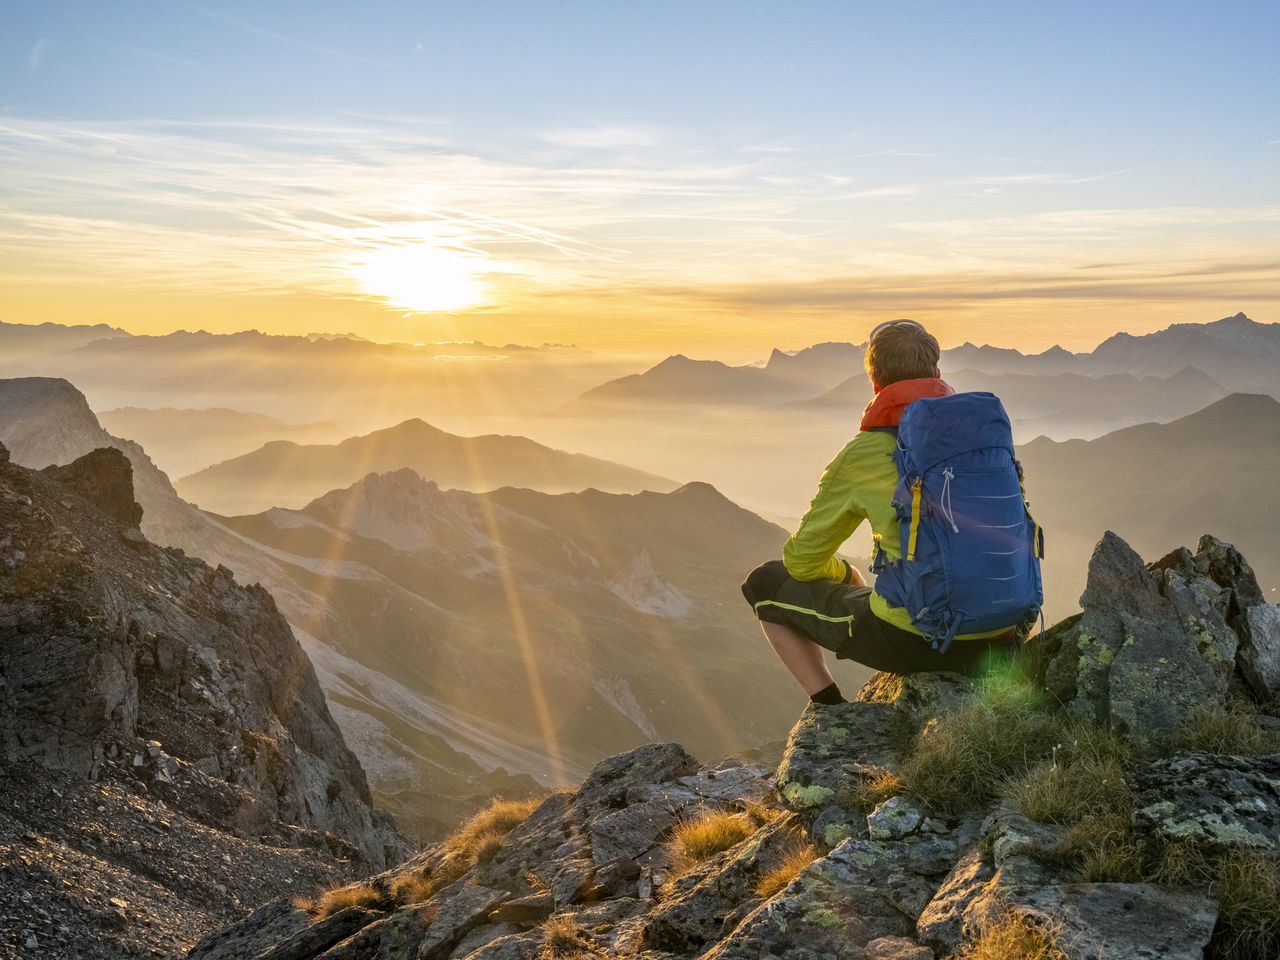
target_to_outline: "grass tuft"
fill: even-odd
[[[1255,710],[1249,705],[1238,701],[1225,705],[1201,705],[1193,711],[1175,739],[1175,746],[1191,751],[1226,754],[1247,754],[1270,753],[1280,750],[1280,738],[1258,725]]]
[[[744,801],[741,806],[743,815],[757,827],[762,827],[775,820],[782,814],[777,808],[755,801]]]
[[[732,847],[751,836],[758,826],[745,814],[722,811],[709,811],[695,819],[683,821],[677,825],[669,843],[671,855],[673,877],[682,874],[715,855]]]
[[[377,908],[384,905],[384,896],[370,883],[359,883],[330,889],[318,895],[315,899],[295,898],[292,902],[294,906],[309,913],[315,919],[322,919],[350,907],[364,907]]]
[[[479,861],[478,853],[491,845],[495,837],[500,841],[508,833],[523,822],[544,800],[540,797],[523,800],[496,799],[466,821],[443,842],[443,855],[447,858],[461,858],[473,864]]]
[[[842,804],[863,814],[868,814],[886,800],[906,792],[903,782],[896,772],[884,770],[879,773],[861,780],[858,784],[842,796]]]
[[[403,875],[391,883],[390,894],[395,903],[405,904],[422,902],[458,879],[474,866],[490,861],[500,848],[506,835],[528,817],[542,802],[541,797],[518,801],[497,799],[471,817],[442,842],[439,862],[433,868]]]
[[[814,844],[797,842],[787,849],[778,865],[764,873],[758,880],[755,891],[760,898],[768,899],[785,888],[800,872],[821,855],[819,850]]]
[[[1131,805],[1131,797],[1122,765],[1113,760],[1093,760],[1063,761],[1056,758],[1041,762],[1023,774],[1008,781],[1002,791],[1005,800],[1026,816],[1040,822],[1067,825],[1128,810]]]
[[[984,928],[975,940],[963,947],[955,956],[955,960],[1068,960],[1067,956],[1056,943],[1057,931],[1024,915],[1010,913]]]
[[[1023,772],[1050,753],[1064,739],[1065,720],[1045,711],[1039,692],[1032,685],[1013,674],[997,674],[987,678],[968,702],[930,722],[920,733],[914,751],[898,771],[902,789],[943,815],[956,815],[993,799],[999,784]]]
[[[1190,843],[1169,843],[1164,846],[1153,879],[1163,884],[1207,886],[1219,905],[1219,919],[1208,953],[1224,960],[1271,960],[1280,955],[1280,858],[1272,854],[1239,847],[1214,858]]]
[[[599,955],[592,942],[575,918],[569,914],[559,914],[551,917],[542,926],[542,947],[539,960],[583,960]]]
[[[438,889],[429,871],[423,870],[402,874],[393,880],[389,888],[389,894],[394,902],[401,905],[406,905],[420,903],[428,899]]]

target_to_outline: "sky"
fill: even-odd
[[[215,2],[8,0],[0,19],[0,321],[108,322],[139,333],[191,329],[353,333],[377,339],[571,342],[604,349],[735,357],[831,339],[856,340],[881,319],[910,315],[929,322],[946,346],[968,340],[1038,350],[1055,343],[1082,350],[1120,329],[1138,332],[1237,313],[1273,322],[1280,281],[1280,3],[600,2]]]

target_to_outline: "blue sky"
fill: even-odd
[[[0,168],[18,187],[0,199],[27,219],[57,207],[57,189],[40,190],[42,172],[54,168],[75,181],[74,142],[82,133],[133,146],[114,155],[133,164],[94,194],[84,191],[57,212],[157,227],[244,219],[235,184],[225,184],[225,210],[187,210],[135,200],[131,210],[117,210],[123,177],[139,192],[151,167],[159,191],[201,190],[210,154],[238,155],[247,169],[294,152],[307,163],[348,162],[353,140],[380,143],[377,164],[397,191],[423,168],[394,169],[397,153],[416,165],[433,152],[494,164],[462,207],[605,250],[627,270],[548,271],[556,283],[655,283],[682,270],[691,243],[717,245],[707,268],[724,277],[728,254],[765,245],[780,275],[830,279],[844,269],[858,273],[937,272],[957,253],[931,249],[931,223],[992,248],[987,263],[963,263],[964,270],[1006,270],[1027,224],[1073,215],[1061,249],[1032,246],[1042,268],[1081,263],[1091,242],[1108,262],[1127,248],[1113,211],[1132,208],[1151,229],[1134,241],[1143,260],[1155,267],[1164,234],[1168,261],[1264,259],[1277,233],[1271,210],[1280,202],[1280,4],[1274,3],[426,3],[204,2],[10,2],[0,34],[0,121],[15,139],[0,142]],[[494,183],[578,175],[596,183],[605,169],[636,180],[598,203],[594,218],[525,202],[491,203]],[[708,170],[731,201],[691,208],[655,198],[650,177],[678,178],[687,196]],[[683,223],[667,264],[655,253],[665,238],[635,225],[659,207],[661,217],[739,224],[718,234]],[[450,235],[444,242],[492,258],[491,238]],[[1084,210],[1104,213],[1097,235],[1079,227]],[[793,227],[747,230],[743,219],[782,220]],[[755,254],[745,253],[741,278],[756,276]],[[532,275],[495,260],[494,275]],[[175,136],[203,154],[168,150]],[[193,264],[191,277],[210,279],[206,266]],[[311,293],[342,292],[318,280]],[[283,130],[309,131],[291,145]],[[603,216],[606,202],[627,215]]]

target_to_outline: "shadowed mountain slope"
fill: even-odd
[[[145,952],[142,943],[170,952],[230,913],[254,906],[274,887],[385,866],[406,852],[388,817],[375,811],[363,770],[329,711],[312,667],[266,590],[238,585],[229,571],[154,545],[138,531],[130,462],[114,448],[100,448],[68,464],[35,471],[17,465],[0,451],[0,719],[0,860],[0,902],[8,915],[12,881],[21,878],[40,899],[39,956],[68,956]]]
[[[1139,552],[1158,553],[1172,543],[1193,540],[1206,529],[1218,531],[1250,556],[1266,593],[1280,585],[1280,513],[1277,509],[1280,471],[1280,401],[1257,394],[1233,394],[1194,414],[1166,424],[1141,424],[1091,440],[1052,441],[1042,438],[1020,447],[1033,512],[1048,532],[1047,576],[1056,595],[1072,597],[1078,592],[1081,561],[1104,529],[1118,530]]]

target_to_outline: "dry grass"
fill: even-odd
[[[315,919],[322,919],[350,907],[366,907],[377,908],[384,904],[384,896],[370,883],[360,883],[331,889],[320,894],[314,899],[296,898],[292,901],[294,906],[309,913]]]
[[[780,810],[762,803],[754,801],[746,801],[741,804],[743,815],[757,827],[762,827],[778,818],[781,814]]]
[[[987,678],[973,699],[928,724],[919,736],[915,750],[899,771],[902,788],[940,813],[952,816],[992,800],[1000,784],[1028,770],[1064,740],[1065,726],[1063,719],[1046,712],[1036,689],[1015,675],[997,675]]]
[[[820,855],[819,849],[811,843],[796,842],[787,849],[778,865],[764,873],[759,879],[755,888],[756,894],[763,899],[768,899],[785,888],[800,872]]]
[[[758,827],[746,814],[723,811],[709,811],[695,819],[684,821],[677,825],[669,842],[673,877],[682,874],[715,855],[729,849],[752,835]]]
[[[489,847],[491,856],[494,839],[498,841],[526,819],[542,803],[544,798],[537,797],[524,800],[514,800],[496,799],[466,821],[443,842],[443,853],[446,858],[460,857],[474,863],[482,859],[476,855]]]
[[[1206,886],[1219,903],[1219,920],[1210,949],[1212,955],[1223,960],[1272,960],[1280,954],[1280,858],[1254,850],[1237,848],[1215,859],[1188,843],[1165,844],[1153,879],[1164,884]]]
[[[1070,826],[1059,843],[1046,853],[1047,857],[1060,863],[1075,864],[1079,869],[1081,882],[1140,882],[1147,879],[1146,853],[1131,831],[1129,813],[1125,811],[1085,819]]]
[[[966,945],[954,956],[955,960],[1068,960],[1067,955],[1056,944],[1057,931],[1047,927],[1024,915],[1010,913],[981,931],[977,939]]]
[[[1175,740],[1175,746],[1187,750],[1210,753],[1239,754],[1271,753],[1280,750],[1280,738],[1259,726],[1254,708],[1250,705],[1238,701],[1225,705],[1202,705],[1193,711]]]
[[[409,873],[403,874],[391,882],[389,889],[389,893],[393,901],[398,904],[404,905],[420,903],[428,899],[438,889],[428,871],[416,871]]]
[[[1125,780],[1123,767],[1117,761],[1084,759],[1073,762],[1053,759],[1040,763],[1022,775],[1009,780],[1002,792],[1005,800],[1025,815],[1039,822],[1067,825],[1128,810],[1131,805],[1130,792]]]
[[[506,835],[528,817],[542,803],[542,797],[516,801],[497,799],[471,817],[442,842],[439,862],[432,868],[401,876],[391,884],[390,895],[396,903],[405,904],[422,902],[458,879],[470,869],[491,859],[499,850]]]
[[[886,800],[905,792],[905,788],[898,774],[891,771],[882,771],[881,773],[863,780],[842,799],[845,805],[864,814],[868,814]]]
[[[599,955],[592,942],[572,915],[566,914],[558,914],[548,919],[542,926],[542,946],[539,960],[585,960]]]

